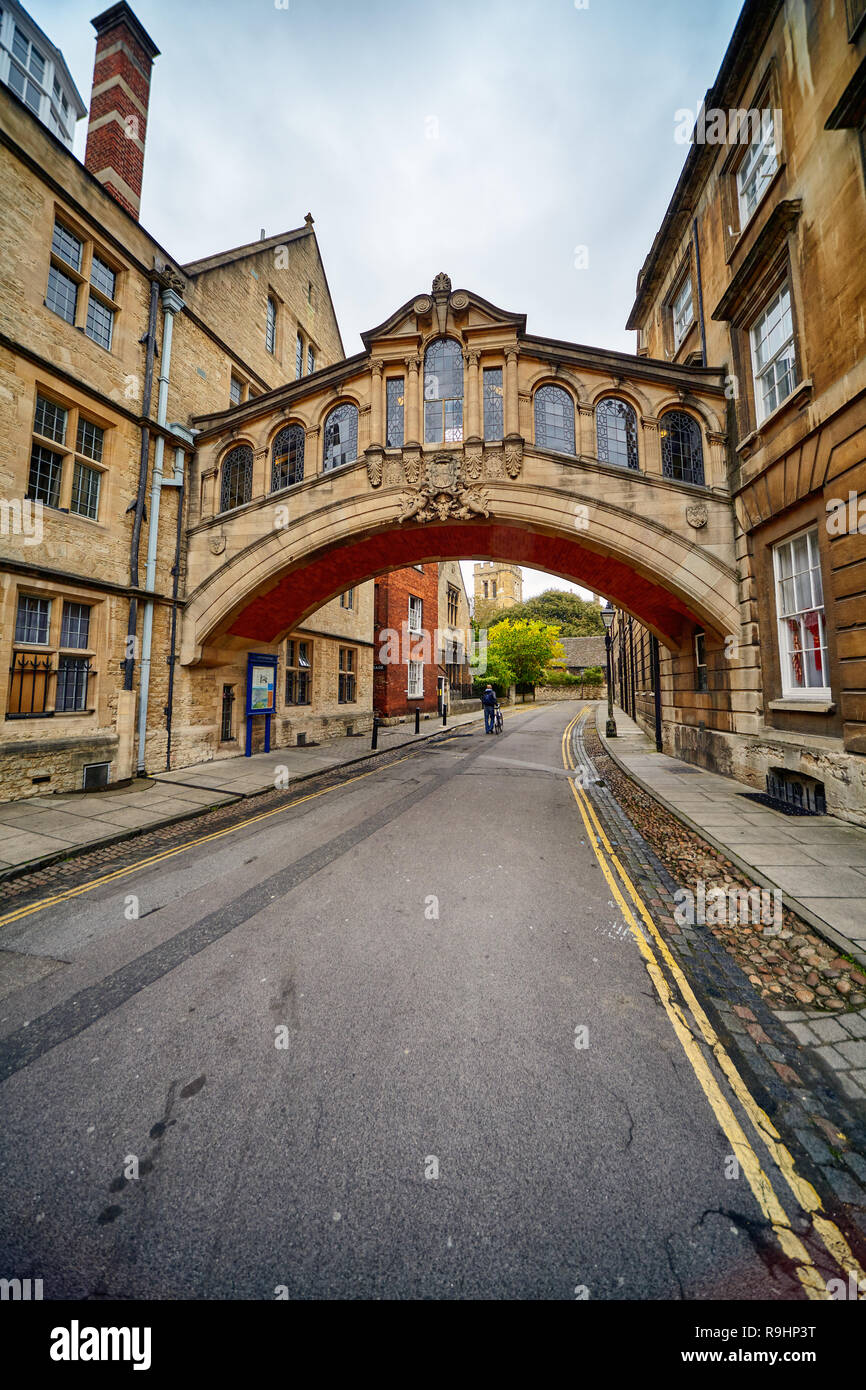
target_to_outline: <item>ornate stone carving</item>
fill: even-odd
[[[208,543],[211,553],[215,556],[221,555],[225,551],[226,545],[226,536],[221,530],[219,533],[213,534],[209,537]]]
[[[504,449],[504,466],[508,477],[514,480],[519,476],[522,468],[523,448],[522,442],[505,440]]]
[[[708,512],[706,506],[702,503],[697,503],[691,505],[686,508],[686,518],[690,526],[696,529],[700,529],[708,524]]]
[[[469,297],[466,291],[461,290],[452,294],[450,302],[452,308],[456,311],[461,312],[467,309],[469,305]]]
[[[412,520],[422,523],[435,520],[468,519],[474,516],[489,517],[488,497],[485,490],[472,485],[464,476],[464,467],[460,457],[440,450],[427,463],[424,482],[403,497],[403,509],[398,518],[399,523]]]
[[[403,473],[406,480],[410,485],[417,485],[421,477],[421,448],[406,448],[403,453]]]
[[[483,471],[483,448],[481,444],[467,444],[464,449],[464,462],[463,469],[464,475],[468,481],[473,482],[480,481]]]
[[[440,272],[433,280],[432,289],[434,295],[440,293],[451,294],[452,282],[450,277],[445,272]]]
[[[373,488],[378,488],[383,481],[384,461],[384,451],[376,448],[369,448],[365,452],[369,482]]]
[[[424,295],[417,298],[414,302],[413,307],[415,314],[421,317],[426,317],[432,310],[433,306],[433,302],[430,296]]]

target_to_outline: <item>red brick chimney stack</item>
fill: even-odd
[[[96,52],[85,158],[85,166],[120,204],[137,219],[139,214],[152,64],[159,51],[126,3],[117,3],[91,21],[97,33]]]

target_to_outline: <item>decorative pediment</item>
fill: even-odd
[[[407,336],[426,337],[432,330],[442,333],[470,328],[475,331],[487,328],[507,328],[521,335],[525,332],[526,315],[514,314],[499,308],[467,289],[452,289],[450,278],[443,272],[436,276],[430,292],[415,295],[379,326],[362,334],[362,340],[368,352],[374,345],[381,347],[388,339],[405,340]]]

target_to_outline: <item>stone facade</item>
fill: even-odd
[[[828,810],[866,824],[866,356],[861,323],[866,291],[866,260],[862,253],[866,187],[861,131],[866,113],[866,26],[853,24],[853,7],[777,3],[746,3],[703,114],[667,214],[642,271],[628,327],[637,329],[639,352],[680,362],[705,361],[725,370],[729,429],[728,473],[735,510],[739,617],[727,632],[697,624],[682,647],[660,653],[664,747],[683,758],[730,773],[763,790],[766,774],[777,768],[814,777],[825,786]],[[802,631],[774,570],[812,544],[811,587]],[[652,684],[633,674],[631,656],[623,665],[625,698],[649,721]],[[765,356],[785,345],[774,367],[755,357],[768,312],[780,324]],[[638,670],[648,671],[649,636],[635,633]],[[820,619],[823,623],[824,646],[816,658],[808,656]]]
[[[481,606],[487,613],[509,608],[522,602],[522,572],[519,566],[501,562],[485,562],[475,565],[473,574],[475,611],[479,612]]]
[[[295,377],[296,345],[300,334],[304,377],[341,359],[344,352],[311,219],[292,231],[181,267],[139,224],[127,198],[76,159],[7,88],[0,88],[0,495],[0,775],[3,797],[81,789],[84,767],[108,762],[110,781],[167,767],[235,753],[243,746],[246,649],[191,673],[177,661],[188,569],[185,534],[191,506],[196,512],[193,418],[252,399]],[[302,625],[315,648],[312,706],[288,707],[284,701],[286,644],[293,626],[254,649],[279,656],[274,746],[368,728],[372,717],[372,584],[359,584],[353,613],[340,608],[339,597]],[[139,748],[138,729],[145,613],[152,603],[152,638],[145,738]],[[340,652],[355,651],[354,701],[340,702]],[[123,73],[100,71],[97,121],[103,121],[106,93],[127,91]],[[149,547],[157,454],[163,475],[154,547]],[[233,692],[234,739],[222,740],[225,686]],[[169,371],[162,423],[157,409],[160,367]],[[148,385],[148,335],[154,360]]]

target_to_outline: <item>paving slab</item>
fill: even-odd
[[[613,710],[619,737],[609,740],[605,736],[606,707],[599,703],[596,709],[597,734],[621,769],[763,886],[781,890],[785,904],[827,938],[835,946],[866,964],[866,830],[834,817],[792,817],[744,799],[745,786],[734,779],[694,767],[655,750],[654,741],[618,707]],[[693,775],[671,774],[676,767],[687,768]]]

